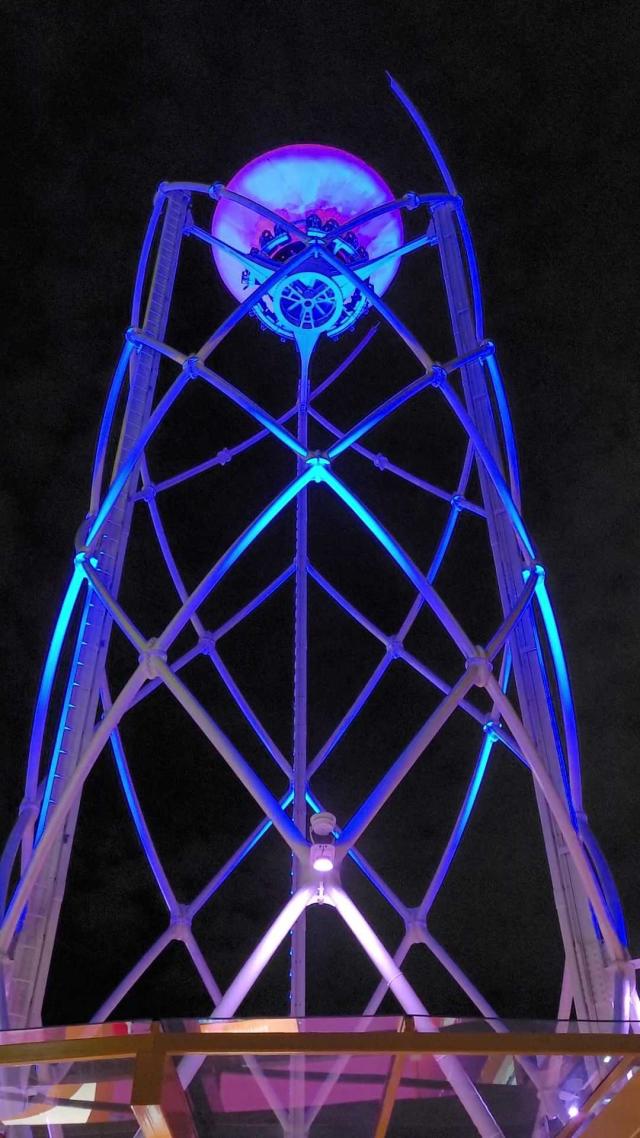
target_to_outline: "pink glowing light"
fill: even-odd
[[[395,197],[379,174],[359,158],[343,150],[318,144],[297,144],[276,149],[254,159],[233,176],[226,188],[266,206],[287,221],[302,222],[311,214],[317,214],[324,224],[331,219],[341,225]],[[217,203],[213,216],[212,235],[244,253],[259,247],[261,232],[272,227],[269,221],[237,203],[223,199]],[[393,211],[369,221],[356,229],[358,240],[371,260],[400,247],[403,239],[402,223],[399,211]],[[213,254],[217,268],[227,288],[241,302],[250,294],[242,280],[243,266],[223,250],[214,249]],[[394,258],[372,270],[369,280],[378,295],[382,295],[391,282],[398,268],[399,258]]]

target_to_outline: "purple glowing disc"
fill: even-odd
[[[330,223],[342,226],[363,213],[393,199],[394,195],[381,176],[359,158],[343,150],[318,144],[300,144],[282,147],[255,158],[234,175],[227,185],[228,189],[266,206],[289,222],[304,223],[312,216],[319,218],[323,227]],[[232,201],[221,199],[215,207],[212,225],[212,235],[246,254],[252,249],[265,249],[265,232],[274,229],[263,217]],[[398,248],[404,239],[400,212],[390,211],[355,228],[359,256],[371,261]],[[224,284],[238,301],[244,301],[258,282],[248,279],[241,263],[217,247],[212,253]],[[391,258],[372,270],[367,279],[379,297],[388,288],[398,268],[400,258]],[[271,250],[267,239],[267,253]]]

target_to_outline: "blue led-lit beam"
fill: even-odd
[[[217,892],[228,878],[238,867],[261,841],[272,826],[271,820],[266,818],[263,822],[259,823],[224,864],[206,884],[187,906],[187,917],[191,921]],[[293,791],[291,787],[279,800],[279,804],[282,810],[287,810],[293,799]]]
[[[205,653],[209,658],[242,715],[269,755],[285,775],[290,782],[292,777],[291,765],[273,739],[247,700],[216,648],[212,645],[208,647]]]
[[[291,565],[286,569],[241,609],[215,630],[211,632],[205,632],[203,637],[193,646],[177,659],[171,662],[171,668],[177,674],[194,659],[205,651],[209,643],[214,644],[228,632],[254,611],[291,576],[295,567]],[[156,678],[147,681],[132,700],[132,707],[153,693],[161,684],[160,679]]]
[[[136,468],[143,452],[158,427],[190,379],[189,371],[183,369],[153,411],[139,435],[135,445],[124,459],[116,476],[111,484],[93,521],[86,539],[86,549],[91,548],[101,535],[106,520],[127,483],[130,476]]]
[[[292,435],[272,416],[265,411],[261,407],[232,384],[217,373],[200,362],[200,357],[193,364],[194,374],[199,376],[227,397],[238,406],[249,414],[300,458],[306,458],[306,448]]]
[[[212,248],[219,248],[241,264],[250,269],[255,278],[262,283],[272,277],[276,269],[275,267],[277,263],[256,254],[249,256],[210,233],[194,224],[187,224],[183,230],[184,236],[192,236]]]
[[[309,253],[306,247],[297,255],[286,261],[282,267],[275,272],[271,278],[258,286],[243,303],[238,306],[218,327],[196,353],[199,359],[205,362],[208,358],[224,339],[242,319],[249,315],[262,298],[273,290],[282,281],[292,274],[308,260]]]
[[[391,765],[373,790],[349,820],[336,844],[336,848],[343,854],[356,843],[435,737],[458,708],[460,700],[464,698],[475,682],[473,667],[465,671],[398,757]]]
[[[486,646],[486,656],[492,662],[501,650],[532,601],[537,587],[537,575],[534,570],[530,575],[516,601],[498,629]]]
[[[405,256],[423,247],[436,245],[437,241],[432,231],[426,233],[370,260],[351,263],[350,267],[354,274],[365,281],[372,271],[391,261],[398,261]],[[335,235],[333,231],[331,236]]]
[[[291,577],[295,570],[295,566],[292,562],[266,586],[241,608],[210,634],[211,641],[215,644],[223,637],[246,618],[254,612],[270,597]]]
[[[143,290],[145,285],[150,254],[157,228],[167,200],[167,194],[161,188],[155,196],[152,210],[144,237],[140,256],[138,262],[132,299],[131,314],[131,322],[134,326],[140,323]]]
[[[519,463],[513,428],[508,403],[500,369],[498,365],[494,350],[487,358],[487,365],[492,383],[500,418],[505,446],[510,489],[517,509],[521,511],[521,493]]]
[[[309,843],[274,796],[244,757],[179,677],[174,674],[160,655],[154,659],[154,666],[166,687],[223,759],[292,851],[300,858],[308,857]]]
[[[409,97],[389,72],[386,72],[387,77],[391,91],[404,107],[414,122],[434,159],[448,192],[452,197],[457,195],[457,190],[445,159],[434,137],[422,116]]]
[[[430,373],[433,369],[433,360],[417,339],[396,315],[393,311],[347,264],[343,262],[329,250],[323,247],[318,247],[317,251],[319,259],[323,260],[359,290],[366,298],[371,306],[377,310],[389,326],[396,332],[423,367],[426,373]],[[288,266],[293,263],[287,262]]]
[[[629,956],[620,940],[599,884],[589,862],[583,845],[574,828],[565,800],[557,789],[539,754],[537,749],[519,716],[493,676],[489,674],[487,680],[487,689],[497,708],[518,743],[562,836],[587,898],[591,905],[611,959],[625,967]]]
[[[147,335],[142,329],[131,329],[129,334],[137,344],[147,347],[165,356],[181,366],[189,378],[201,378],[218,390],[258,422],[301,458],[307,453],[297,439],[284,429],[278,421],[253,400],[229,381],[205,365],[199,356],[187,356],[166,344]]]
[[[125,611],[120,603],[107,588],[102,581],[100,572],[91,565],[87,558],[81,562],[82,569],[106,611],[120,629],[126,638],[138,653],[144,653],[148,647],[148,642],[144,635]]]
[[[71,775],[60,798],[49,812],[46,825],[17,886],[6,912],[0,931],[0,953],[7,953],[21,914],[42,871],[52,845],[59,835],[69,814],[79,797],[87,777],[108,741],[110,734],[128,708],[132,698],[144,679],[144,667],[140,664],[127,681],[114,701],[110,710],[96,727],[74,770]]]
[[[381,454],[375,454],[359,443],[355,443],[352,448],[355,452],[363,457],[381,471],[386,471],[438,498],[449,503],[453,496],[450,491],[445,490],[399,467]],[[314,408],[310,408],[309,414],[314,420],[337,438],[341,438],[342,432],[335,424]],[[486,516],[486,511],[465,499],[461,499],[464,507],[481,516]]]
[[[401,659],[443,694],[450,692],[451,686],[404,647],[401,637],[386,634],[367,617],[338,590],[310,563],[308,567],[309,576],[350,616],[384,646],[386,652],[393,658]],[[479,724],[484,722],[485,714],[464,700],[464,708]]]
[[[316,239],[308,234],[306,230],[285,218],[258,201],[229,190],[221,183],[214,183],[210,189],[210,196],[215,200],[225,199],[233,202],[285,229],[296,241],[300,241],[307,245],[314,243]]]
[[[535,550],[509,489],[495,461],[478,430],[463,404],[447,381],[443,380],[437,385],[473,443],[479,459],[483,464],[503,504],[519,543],[527,559],[535,560]]]
[[[226,552],[205,576],[157,639],[158,647],[164,651],[168,649],[194,613],[242,554],[252,545],[255,540],[310,481],[316,480],[318,476],[316,467],[309,466],[303,473],[281,491],[279,495],[266,507],[231,545]]]
[[[159,493],[183,482],[218,465],[223,465],[268,437],[269,431],[264,428],[232,447],[224,448],[210,459],[155,484],[155,491]],[[378,331],[379,324],[369,329],[344,360],[315,388],[310,393],[310,403],[321,394],[352,364]],[[275,420],[280,426],[284,426],[297,412],[297,404],[295,404]],[[142,496],[139,492],[135,497],[139,498]],[[338,434],[337,428],[334,434]]]
[[[118,362],[110,388],[99,432],[95,455],[92,475],[89,512],[93,516],[99,507],[102,493],[106,456],[116,410],[122,388],[123,383],[135,345],[131,339],[127,337]]]
[[[161,862],[151,835],[133,783],[119,727],[115,727],[110,736],[110,742],[119,778],[132,820],[146,859],[161,895],[170,914],[176,914],[178,907],[177,900]],[[104,673],[100,691],[101,702],[105,713],[111,709],[112,702],[106,677]]]
[[[432,586],[388,531],[365,505],[327,468],[321,467],[321,478],[350,509],[389,554],[412,583],[466,659],[475,656],[475,649],[463,629]]]
[[[417,128],[436,164],[450,196],[450,201],[455,211],[466,256],[472,293],[476,340],[481,341],[484,335],[484,324],[482,298],[477,261],[470,232],[462,206],[462,200],[456,190],[454,180],[442,152],[422,115],[406,93],[391,75],[387,73],[391,91],[398,99]],[[448,204],[443,197],[441,204]],[[433,203],[436,209],[438,203]]]
[[[361,421],[349,430],[336,442],[327,449],[327,458],[332,461],[390,415],[434,383],[433,373],[418,378],[380,404],[377,408],[368,413]]]
[[[164,562],[180,602],[184,603],[187,597],[187,590],[174,558],[155,497],[155,490],[152,486],[147,460],[143,454],[140,467],[143,485],[143,497],[147,504],[157,542]],[[206,631],[197,613],[193,613],[191,622],[197,636],[202,637]]]

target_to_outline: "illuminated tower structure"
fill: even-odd
[[[290,1013],[304,1016],[307,937],[305,913],[316,902],[335,909],[381,976],[365,1012],[375,1014],[388,989],[425,1030],[432,1030],[428,992],[415,991],[402,969],[411,948],[432,952],[493,1027],[505,1028],[474,982],[430,932],[428,917],[464,834],[495,746],[506,748],[531,774],[566,960],[558,1017],[616,1021],[623,1031],[637,1002],[616,889],[588,826],[582,802],[577,735],[567,670],[541,564],[521,515],[518,459],[496,351],[485,335],[477,265],[463,208],[445,161],[418,111],[393,80],[391,86],[435,160],[443,185],[434,191],[394,195],[375,171],[348,153],[317,145],[286,146],[251,162],[226,185],[162,184],[155,199],[135,282],[132,316],[101,424],[93,472],[89,513],[78,534],[73,571],[46,661],[35,714],[24,801],[1,862],[5,907],[0,937],[4,1025],[18,1028],[39,1023],[83,787],[95,763],[111,748],[134,824],[168,913],[167,927],[96,1011],[98,1021],[112,1015],[127,992],[172,940],[182,940],[211,996],[214,1016],[231,1018],[282,942],[291,934]],[[210,743],[213,761],[226,763],[259,808],[262,819],[222,868],[212,839],[212,880],[195,898],[178,899],[159,858],[122,743],[127,715],[163,685]],[[375,819],[394,808],[394,795],[454,716],[473,724],[476,751],[463,799],[451,803],[451,833],[419,905],[410,907],[358,848]],[[273,827],[293,867],[279,883],[281,911],[223,994],[193,932],[192,920]],[[438,695],[417,732],[380,760],[384,767],[353,810],[318,796],[317,774],[358,720],[387,671],[408,668]],[[236,536],[193,587],[187,587],[182,568],[187,551],[173,549],[162,521],[162,492],[212,469],[233,488],[233,458],[252,460],[266,444],[278,448],[278,464],[260,459],[263,478],[274,482],[262,509],[238,498]],[[289,583],[295,620],[291,647],[293,726],[290,751],[280,748],[225,663],[224,640]],[[324,744],[310,754],[307,711],[314,698],[309,671],[311,590],[319,590],[380,645],[380,659],[348,706],[338,707]],[[310,553],[310,527],[328,499],[367,536],[376,557],[383,556],[414,594],[399,628],[381,629],[357,594],[346,596]],[[207,385],[242,411],[251,430],[247,437],[174,477],[154,481],[152,446],[190,385]],[[443,489],[366,445],[377,429],[427,399],[433,420],[447,409],[465,443],[456,482]],[[210,246],[218,272],[238,305],[202,346],[184,353],[168,342],[168,325],[183,242],[188,239]],[[437,585],[468,516],[486,528],[501,616],[482,645],[446,604]],[[251,384],[219,373],[215,354],[228,336],[252,316],[261,324],[266,358],[272,333],[288,343],[299,364],[293,401],[284,413],[274,414],[255,398]],[[449,361],[438,364],[385,300],[385,292],[409,255],[439,258],[454,347]],[[119,594],[134,511],[148,511],[177,600],[162,627],[139,628]],[[364,475],[355,491],[342,463],[356,453],[367,478],[393,480],[399,497],[409,483],[445,514],[429,563],[418,564],[368,503]],[[294,541],[271,580],[213,630],[202,616],[208,601],[280,515],[295,513]],[[384,400],[354,417],[346,377],[377,332],[371,314],[414,360],[414,378],[408,383],[391,372]],[[189,666],[208,658],[284,786],[276,791],[188,685]],[[401,944],[387,947],[341,883],[340,866],[349,857],[404,922]],[[406,645],[413,625],[426,613],[456,654],[456,675],[444,680],[437,658],[421,658]],[[455,1059],[439,1058],[443,1071],[482,1136],[499,1133],[482,1099]],[[310,364],[322,340],[341,346],[367,313],[370,326],[328,376],[311,383]],[[115,631],[134,651],[128,676],[112,691],[111,654]],[[344,385],[341,426],[321,410],[321,395]],[[65,651],[71,662],[59,708],[52,700]],[[211,227],[196,223],[196,206],[214,205]],[[19,856],[21,869],[11,897],[7,887]],[[279,482],[282,456],[290,463],[288,479]]]

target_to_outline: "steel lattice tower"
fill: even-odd
[[[463,207],[446,164],[422,117],[393,80],[390,85],[435,159],[444,188],[395,198],[365,164],[329,147],[289,147],[267,156],[266,169],[290,161],[262,192],[248,192],[265,159],[252,163],[228,185],[163,184],[156,197],[139,262],[131,317],[99,433],[88,517],[77,538],[73,572],[47,657],[35,714],[24,801],[1,862],[4,897],[18,856],[20,879],[6,905],[0,936],[4,1026],[38,1025],[84,785],[95,763],[112,747],[131,816],[168,913],[167,929],[96,1011],[104,1019],[170,942],[181,939],[212,998],[214,1017],[231,1017],[280,944],[291,934],[290,1011],[305,1015],[306,909],[317,902],[335,908],[381,976],[365,1012],[374,1014],[388,990],[426,1030],[435,1030],[422,997],[402,973],[405,956],[415,943],[432,952],[494,1028],[505,1028],[472,980],[428,930],[429,913],[462,839],[494,747],[501,744],[529,771],[533,781],[566,961],[558,1016],[617,1021],[623,1031],[638,1007],[621,913],[611,876],[587,824],[582,801],[577,737],[567,669],[541,565],[522,517],[517,454],[495,346],[485,338],[478,271]],[[120,731],[130,710],[163,685],[256,802],[264,819],[196,897],[180,902],[162,866],[134,786]],[[191,384],[208,385],[243,412],[253,431],[245,440],[179,476],[183,481],[272,439],[289,455],[290,477],[259,513],[239,502],[237,536],[194,588],[188,589],[162,523],[162,492],[179,478],[154,483],[149,448],[167,416]],[[357,848],[364,833],[454,714],[476,724],[476,756],[468,789],[452,809],[452,832],[419,906],[409,908]],[[347,734],[386,672],[401,662],[439,692],[437,704],[410,741],[385,759],[386,771],[347,818],[339,802],[319,801],[313,780],[336,744]],[[292,885],[281,884],[282,910],[223,994],[191,928],[194,916],[272,827],[291,853]],[[224,664],[224,638],[289,581],[294,585],[293,739],[289,754],[279,748]],[[312,563],[308,546],[310,517],[323,496],[330,496],[412,586],[415,597],[399,629],[383,630]],[[311,581],[381,645],[381,659],[349,707],[339,709],[326,744],[314,755],[307,748],[309,615]],[[313,384],[309,364],[322,336],[335,340],[370,310],[413,356],[419,375],[342,429],[313,405],[370,343],[371,328],[332,374]],[[454,416],[466,448],[457,484],[442,489],[367,448],[367,436],[413,400],[428,399]],[[502,617],[487,642],[478,646],[438,593],[438,574],[466,513],[486,524]],[[296,397],[286,414],[273,416],[244,389],[215,370],[215,352],[229,334],[251,316],[289,342],[299,361]],[[240,303],[200,348],[185,354],[166,341],[181,246],[187,238],[211,246],[219,272]],[[429,565],[418,565],[341,472],[341,455],[357,452],[373,478],[396,478],[399,495],[407,482],[447,507],[447,517]],[[382,297],[404,257],[411,254],[439,258],[455,351],[448,363],[437,364]],[[148,510],[178,600],[163,629],[139,629],[118,597],[135,510]],[[264,531],[286,510],[295,511],[295,548],[271,582],[213,632],[201,619],[202,606]],[[208,655],[250,728],[288,783],[279,798],[184,681],[189,663]],[[393,956],[340,882],[340,865],[350,857],[404,922],[404,935]],[[452,684],[439,675],[437,660],[420,660],[405,643],[421,611],[428,611],[458,652],[458,676]],[[441,1057],[441,1068],[482,1136],[500,1134],[488,1109],[456,1060]],[[43,750],[61,654],[71,634],[75,643],[52,751]],[[110,651],[115,625],[139,657],[119,691],[111,692]],[[192,203],[214,201],[212,231],[194,222]],[[419,236],[404,240],[402,218],[422,218]],[[332,205],[325,184],[315,176],[320,165],[337,195]],[[278,199],[293,184],[300,210]],[[162,394],[157,384],[160,366],[173,372]],[[319,425],[327,445],[310,447],[310,438]],[[469,491],[476,470],[480,501]],[[192,644],[183,650],[183,633],[191,628]]]

